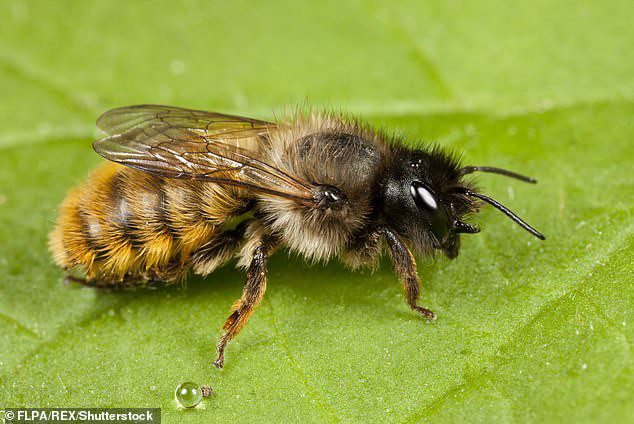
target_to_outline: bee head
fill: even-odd
[[[410,242],[415,250],[422,253],[429,252],[435,249],[440,250],[448,257],[452,259],[458,255],[460,246],[460,234],[472,234],[480,232],[479,228],[465,222],[470,214],[477,212],[482,202],[491,204],[541,240],[544,236],[522,220],[507,208],[488,196],[478,193],[471,183],[465,180],[464,176],[477,171],[498,173],[528,182],[537,182],[532,179],[509,171],[487,167],[461,167],[458,160],[440,149],[424,150],[407,150],[403,149],[395,154],[387,170],[382,189],[383,215],[387,223]]]

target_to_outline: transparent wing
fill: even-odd
[[[107,136],[92,143],[95,151],[107,159],[128,166],[165,177],[200,180],[244,187],[256,191],[309,203],[314,201],[314,186],[262,161],[262,149],[269,147],[270,134],[279,128],[275,123],[223,114],[156,105],[141,105],[115,109],[107,112],[98,119],[97,125]]]

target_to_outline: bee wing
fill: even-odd
[[[261,151],[268,146],[270,134],[279,128],[274,123],[236,116],[157,105],[142,105],[115,109],[107,112],[98,119],[97,125],[107,136],[92,143],[95,151],[109,160],[167,178],[192,179],[245,187],[256,191],[309,203],[314,202],[314,186],[288,174],[261,160]]]

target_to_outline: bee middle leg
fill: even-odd
[[[387,228],[382,228],[381,231],[387,242],[396,272],[400,275],[408,304],[412,309],[428,320],[436,320],[436,315],[430,310],[418,305],[419,291],[419,280],[413,255],[406,245],[403,243],[393,231]]]
[[[246,281],[241,298],[236,301],[232,308],[232,313],[226,321],[223,327],[224,332],[217,346],[217,356],[213,363],[217,368],[222,368],[224,364],[224,353],[227,345],[241,330],[246,324],[263,297],[266,289],[267,258],[269,253],[274,249],[274,243],[270,238],[259,242],[255,247],[247,273]]]

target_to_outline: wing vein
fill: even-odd
[[[233,185],[252,191],[294,200],[304,204],[314,202],[315,185],[267,162],[266,157],[272,138],[281,127],[277,124],[237,116],[156,105],[141,105],[111,110],[100,117],[96,124],[107,136],[92,143],[95,150],[107,159],[166,178],[180,178],[207,181],[219,184]]]

